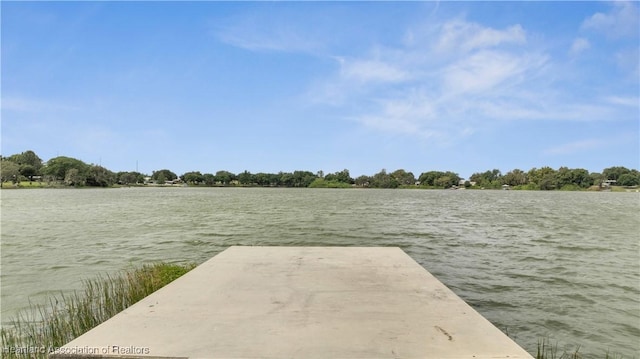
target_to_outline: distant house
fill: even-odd
[[[503,184],[502,187],[503,190],[509,190],[510,188],[511,187],[507,184]]]
[[[602,187],[609,187],[616,184],[618,182],[615,180],[606,180],[602,183]]]

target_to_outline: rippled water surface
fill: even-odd
[[[640,195],[635,193],[484,191],[366,190],[220,188],[123,188],[119,189],[73,189],[7,190],[1,191],[1,290],[3,323],[30,301],[38,303],[50,293],[79,288],[83,279],[146,262],[203,262],[231,245],[399,246],[477,310],[533,354],[539,339],[548,335],[563,350],[579,344],[581,353],[603,357],[606,351],[632,357],[640,357]]]

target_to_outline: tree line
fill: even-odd
[[[16,184],[25,181],[45,182],[51,184],[80,187],[84,186],[107,187],[115,185],[163,185],[180,183],[195,186],[247,186],[280,187],[341,188],[353,187],[372,188],[500,188],[506,186],[516,189],[541,190],[576,190],[612,184],[631,187],[640,185],[640,172],[635,169],[629,169],[621,166],[605,168],[601,173],[590,172],[585,169],[561,167],[557,170],[550,167],[533,168],[528,171],[514,169],[504,174],[497,169],[472,174],[468,180],[463,180],[457,173],[449,171],[426,171],[417,176],[400,168],[390,173],[383,169],[372,176],[364,175],[353,178],[347,169],[333,173],[302,171],[270,173],[253,173],[246,171],[237,174],[222,170],[215,173],[202,173],[198,171],[192,171],[179,175],[168,169],[160,169],[148,175],[133,171],[127,172],[114,172],[100,165],[88,164],[78,159],[62,156],[52,158],[45,162],[34,152],[30,150],[7,157],[0,156],[0,173],[2,182],[12,182]]]

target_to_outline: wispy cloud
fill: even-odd
[[[440,32],[435,48],[440,51],[448,51],[457,50],[467,52],[479,49],[484,49],[501,45],[510,44],[522,44],[526,43],[526,36],[525,32],[520,25],[514,25],[504,30],[500,30],[461,20],[455,20],[442,24]]]
[[[599,139],[588,139],[584,140],[576,141],[545,149],[544,153],[548,155],[566,155],[585,151],[592,150],[602,147],[606,144],[606,141]]]
[[[589,40],[583,37],[579,37],[581,38],[576,38],[573,42],[569,51],[569,53],[573,56],[575,56],[587,50],[591,47]]]
[[[401,82],[409,78],[409,74],[402,69],[391,64],[381,61],[373,59],[369,60],[347,60],[342,57],[338,57],[337,59],[340,64],[340,76],[348,80],[367,82]]]
[[[419,137],[443,143],[452,143],[475,133],[480,126],[486,127],[504,121],[610,121],[628,117],[629,97],[620,97],[607,99],[575,96],[575,92],[566,88],[564,68],[546,47],[538,47],[529,43],[527,31],[517,23],[500,29],[458,19],[409,29],[396,46],[374,44],[368,52],[350,57],[336,57],[337,71],[313,87],[313,101],[341,107],[350,113],[347,117],[367,127],[381,131]],[[587,38],[580,37],[574,40],[570,52],[576,55],[590,48],[591,44]]]
[[[313,99],[334,105],[354,108],[353,104],[366,102],[368,106],[359,106],[349,117],[370,128],[391,133],[410,135],[446,143],[473,134],[478,123],[491,114],[490,104],[496,107],[511,98],[521,105],[535,101],[528,99],[521,102],[520,97],[530,98],[531,93],[523,90],[523,85],[535,80],[547,65],[548,56],[541,52],[526,47],[527,37],[525,30],[518,24],[501,29],[486,27],[479,24],[456,19],[436,25],[409,30],[399,46],[384,46],[377,44],[367,53],[358,56],[337,58],[338,71],[313,90]],[[529,111],[531,117],[535,111]]]
[[[299,36],[296,32],[291,29],[282,28],[273,30],[266,30],[255,28],[242,28],[242,32],[233,28],[223,28],[216,33],[220,40],[231,45],[253,51],[272,51],[295,52],[314,52],[318,45],[305,38]]]
[[[317,53],[324,47],[323,37],[318,33],[307,29],[310,27],[297,24],[295,16],[285,16],[281,13],[257,12],[236,17],[232,17],[221,22],[217,21],[210,24],[210,33],[221,42],[237,47],[252,51],[271,51],[286,52]]]
[[[611,96],[605,98],[606,101],[612,104],[632,107],[636,107],[636,108],[640,107],[640,98],[636,97]]]
[[[636,3],[629,1],[610,1],[611,7],[610,11],[606,13],[599,12],[585,19],[582,24],[582,28],[586,30],[592,30],[602,32],[608,36],[616,38],[628,36],[638,37],[638,30],[640,23],[640,15]]]
[[[615,58],[616,62],[619,68],[629,74],[629,78],[634,81],[637,81],[640,76],[640,47],[636,46],[637,47],[623,49],[615,53]]]
[[[493,91],[498,90],[504,86],[510,87],[527,79],[527,72],[540,70],[546,61],[545,57],[541,55],[533,55],[486,50],[474,53],[445,68],[443,72],[444,89],[446,93],[474,93],[491,95]]]

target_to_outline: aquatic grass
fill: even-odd
[[[546,337],[539,340],[538,341],[537,349],[535,359],[584,359],[585,357],[580,351],[580,346],[577,346],[574,351],[569,352],[565,351],[559,354],[557,341],[555,344],[551,344],[549,338]],[[624,357],[618,354],[610,354],[608,350],[602,358],[605,359],[623,359]]]
[[[29,308],[18,313],[13,319],[9,327],[0,329],[0,347],[3,358],[47,358],[50,351],[58,348],[110,318],[194,268],[195,264],[181,265],[158,263],[127,270],[115,275],[107,275],[84,281],[82,290],[50,297],[44,305],[35,305],[30,303]]]

